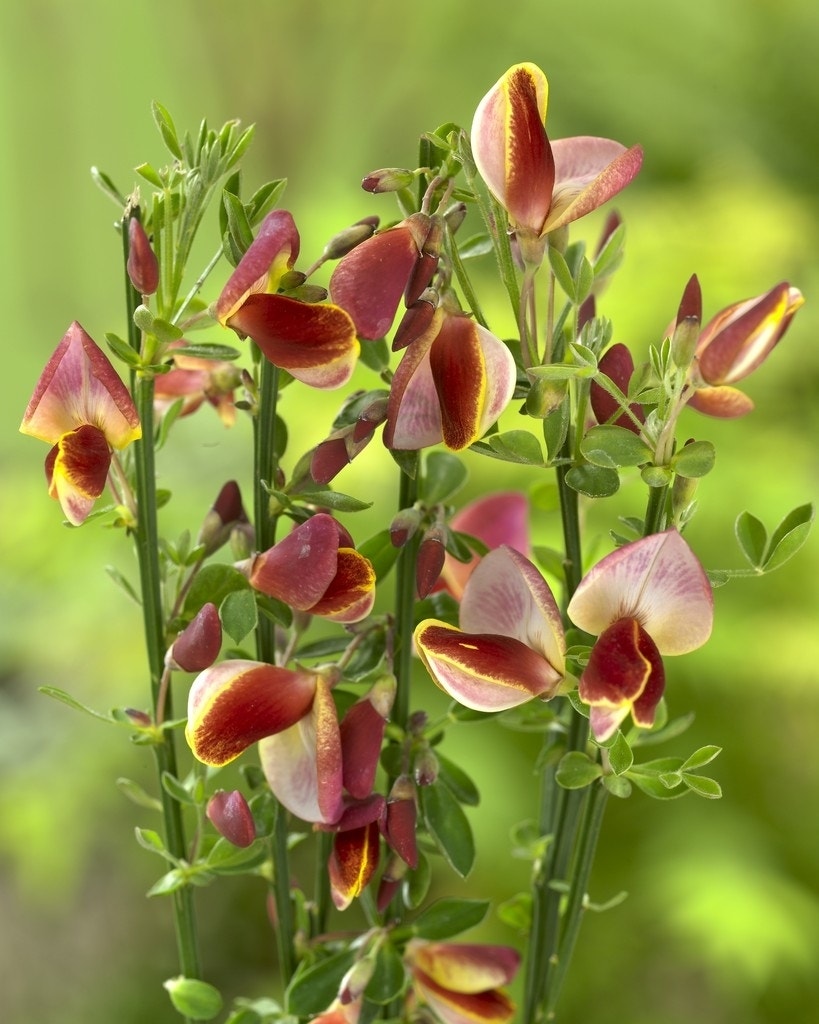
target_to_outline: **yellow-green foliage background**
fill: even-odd
[[[707,4],[622,0],[414,3],[150,0],[128,5],[97,0],[9,0],[0,13],[0,236],[2,304],[2,673],[0,687],[0,1015],[5,1024],[139,1022],[173,1018],[159,982],[177,971],[167,905],[142,899],[162,865],[135,846],[132,828],[157,824],[116,790],[119,775],[152,784],[150,755],[119,732],[39,696],[37,686],[54,684],[101,708],[146,704],[139,613],[108,581],[106,563],[134,574],[126,539],[97,525],[69,533],[43,485],[44,447],[16,432],[41,366],[75,317],[99,340],[109,329],[122,334],[120,248],[111,226],[117,211],[90,182],[89,167],[98,164],[127,192],[137,163],[165,159],[148,110],[154,97],[168,106],[181,129],[237,117],[258,127],[246,168],[247,187],[281,175],[291,180],[284,200],[301,227],[305,267],[330,234],[366,213],[395,217],[391,199],[362,194],[358,181],[374,167],[415,164],[418,134],[449,120],[468,126],[477,101],[510,64],[526,59],[540,63],[551,80],[549,128],[552,135],[601,134],[646,147],[644,171],[617,203],[628,224],[627,261],[604,299],[617,336],[642,354],[662,336],[691,272],[700,274],[707,316],[784,278],[800,286],[808,299],[783,344],[747,386],[759,408],[744,422],[715,422],[687,414],[685,431],[718,445],[717,467],[700,487],[702,512],[687,535],[708,568],[741,565],[732,534],[733,518],[746,507],[769,524],[816,494],[817,384],[819,17],[811,0],[715,0]],[[771,1024],[807,1020],[819,997],[817,692],[817,543],[813,540],[797,559],[770,577],[717,590],[715,637],[704,650],[668,665],[671,710],[698,714],[678,752],[712,741],[725,747],[715,767],[726,797],[659,805],[641,796],[610,803],[592,896],[600,902],[628,889],[624,905],[586,921],[561,1019],[601,1024]],[[450,888],[505,898],[525,883],[525,864],[506,865],[509,825],[534,812],[533,750],[519,736],[463,725],[450,750],[479,781],[484,802],[471,816],[480,845],[473,879]],[[200,893],[207,975],[228,995],[272,993],[273,948],[260,882],[234,880]],[[197,523],[225,478],[248,479],[248,424],[228,434],[206,408],[182,425],[159,465],[163,483],[175,491],[162,523],[171,535]],[[337,483],[349,493],[378,496],[375,510],[350,523],[358,537],[372,533],[393,506],[394,478],[377,442]],[[285,399],[295,455],[323,435],[339,398],[292,390]],[[472,475],[464,500],[498,484],[528,486],[530,479],[502,464],[467,456]],[[638,488],[627,488],[592,514],[592,534],[603,535],[618,514],[638,514],[643,500]],[[513,943],[517,937],[493,919],[480,938]],[[432,697],[430,684],[420,677],[417,704]],[[600,219],[576,226],[593,241]]]

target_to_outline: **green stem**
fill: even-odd
[[[276,418],[279,378],[278,368],[262,356],[259,365],[259,388],[257,413],[254,419],[254,517],[257,551],[267,551],[275,542],[277,518],[271,515],[269,488],[275,485],[278,468],[276,429]],[[277,805],[273,833],[270,840],[274,869],[272,886],[276,909],[276,933],[280,968],[284,984],[288,983],[296,968],[296,957],[294,940],[295,926],[290,890],[287,813],[281,805]],[[272,664],[276,662],[275,635],[275,624],[263,614],[259,619],[256,632],[257,655],[260,661]]]
[[[668,485],[658,487],[650,487],[647,504],[643,537],[660,532],[666,529],[668,522],[667,509]]]
[[[397,562],[396,570],[394,670],[397,682],[396,697],[391,716],[393,721],[402,729],[406,729],[409,716],[409,707],[412,667],[412,652],[413,616],[416,582],[416,561],[420,538],[416,535],[405,545]],[[413,477],[402,471],[400,477],[398,505],[399,509],[411,508],[417,500],[418,488],[417,475]]]
[[[151,378],[138,377],[132,380],[134,399],[142,429],[142,437],[134,445],[135,496],[137,507],[137,517],[134,535],[139,570],[146,649],[149,669],[152,707],[157,710],[160,700],[164,700],[164,716],[172,717],[170,693],[163,694],[162,681],[166,640],[162,601],[157,514],[154,436],[154,384]],[[178,774],[174,731],[165,729],[161,740],[154,748],[163,816],[165,847],[173,857],[183,861],[187,856],[186,839],[181,806],[164,787],[163,780],[166,773],[175,778]],[[180,970],[186,978],[200,978],[201,972],[192,889],[184,885],[171,895]],[[132,316],[141,299],[126,274],[126,320],[130,344],[139,352],[142,339]],[[122,230],[125,261],[128,255],[128,221],[124,217]]]

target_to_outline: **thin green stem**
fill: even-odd
[[[257,410],[254,420],[254,516],[257,551],[267,551],[275,542],[277,518],[271,515],[269,489],[274,485],[278,470],[276,429],[279,376],[278,369],[262,356],[259,365],[259,389]],[[289,981],[296,967],[296,957],[294,940],[295,926],[290,890],[287,811],[278,803],[270,845],[274,868],[272,886],[276,909],[276,930],[280,969],[284,984]],[[272,664],[276,662],[275,624],[265,616],[260,616],[256,632],[257,655],[260,661]]]
[[[416,562],[419,540],[416,535],[403,548],[396,567],[394,666],[397,683],[396,699],[392,711],[392,719],[400,728],[405,729],[408,723],[412,667],[412,641],[416,578]],[[417,479],[402,471],[400,475],[398,509],[411,508],[417,499],[418,490]]]
[[[145,639],[149,671],[152,706],[156,709],[163,701],[165,717],[172,717],[170,693],[164,693],[162,684],[166,638],[162,599],[157,512],[154,437],[154,386],[152,377],[136,377],[132,382],[135,402],[142,429],[142,437],[134,445],[135,494],[137,515],[134,537],[139,568]],[[160,742],[154,747],[163,817],[166,848],[173,857],[183,861],[187,855],[185,832],[181,806],[164,787],[163,778],[166,773],[175,778],[178,774],[174,731],[165,729]],[[199,978],[201,974],[192,889],[184,885],[171,895],[180,969],[185,978]],[[140,298],[126,274],[126,313],[129,342],[138,352],[142,338],[132,318]],[[128,226],[126,217],[123,221],[123,250],[126,263],[128,252]]]
[[[665,485],[660,487],[650,487],[648,497],[643,535],[647,536],[665,530],[668,524],[667,501],[669,487]]]

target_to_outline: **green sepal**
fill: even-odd
[[[475,846],[471,827],[461,807],[451,792],[444,784],[436,782],[431,785],[418,788],[422,814],[426,828],[441,853],[456,873],[462,877],[466,877],[473,866],[475,855]]]
[[[196,979],[181,977],[167,980],[163,984],[175,1009],[184,1017],[190,1020],[201,1021],[211,1020],[221,1012],[223,1005],[223,1000],[219,990],[209,983]]]
[[[450,938],[480,924],[488,911],[491,903],[487,900],[450,898],[442,898],[433,903],[415,919],[410,926],[413,935],[429,940],[441,940]]]

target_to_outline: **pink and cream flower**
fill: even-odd
[[[462,705],[475,710],[491,712],[506,710],[538,697],[547,701],[559,691],[565,669],[565,642],[560,613],[553,597],[541,574],[531,562],[512,548],[502,545],[486,555],[471,574],[463,592],[459,616],[460,628],[432,619],[423,620],[416,628],[414,636],[418,653],[436,684]]]
[[[629,148],[609,139],[593,137],[576,137],[550,141],[545,128],[549,84],[541,69],[531,63],[521,63],[510,68],[481,100],[474,117],[471,132],[472,151],[478,171],[492,193],[508,214],[512,228],[520,235],[540,238],[597,209],[629,184],[641,167],[643,155],[639,145]]]
[[[105,488],[113,450],[120,450],[141,437],[141,425],[130,394],[105,355],[76,320],[69,328],[43,371],[24,415],[19,431],[53,445],[45,463],[50,496],[59,501],[66,518],[74,525],[82,525]]]
[[[404,960],[410,974],[413,995],[420,1002],[429,1006],[444,1024],[506,1024],[514,1017],[515,1005],[502,988],[513,981],[520,964],[520,955],[511,947],[474,944],[440,942],[412,939],[405,949]]]
[[[636,727],[651,728],[666,683],[662,656],[689,653],[706,643],[713,624],[713,598],[710,584],[695,555],[677,530],[671,529],[623,546],[599,561],[584,577],[567,607],[567,615],[577,627],[597,637],[577,690],[581,699],[590,706],[590,726],[597,741],[607,741],[630,713]]]

